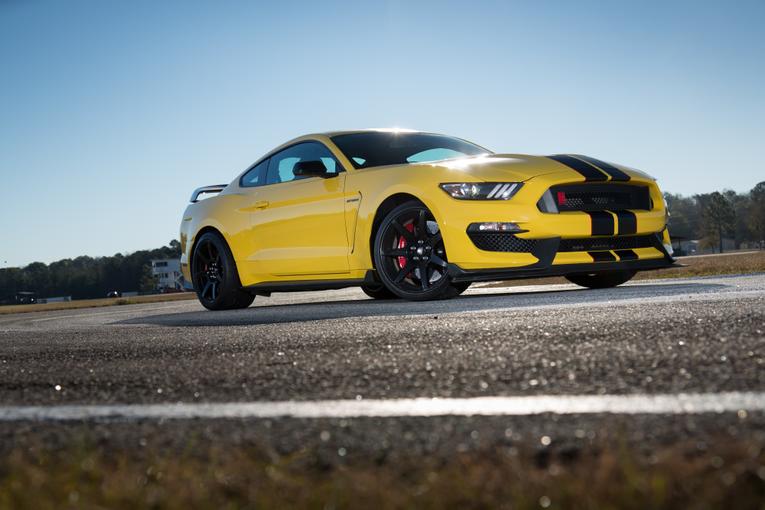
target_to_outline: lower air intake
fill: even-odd
[[[636,249],[654,247],[656,243],[656,234],[647,235],[578,238],[570,239],[561,239],[559,245],[558,252],[589,252]],[[468,232],[468,235],[477,248],[485,251],[527,253],[533,252],[539,240],[520,238],[511,233],[503,232]]]

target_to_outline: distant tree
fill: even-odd
[[[707,245],[718,245],[720,254],[724,251],[723,240],[725,235],[732,235],[735,228],[735,222],[736,216],[733,206],[724,195],[719,192],[714,192],[709,194],[696,195],[696,199],[701,204],[702,218],[702,230],[704,234],[704,239]]]
[[[151,267],[148,263],[142,267],[142,273],[139,284],[139,291],[144,292],[150,292],[156,288],[157,282],[152,273]]]
[[[685,197],[679,194],[665,193],[664,196],[670,212],[669,225],[670,234],[674,237],[687,240],[698,239],[701,237],[700,224],[700,207],[696,199],[692,197]]]
[[[742,243],[753,238],[750,227],[749,220],[751,205],[751,200],[749,194],[739,194],[732,190],[724,190],[722,194],[731,205],[733,209],[735,216],[732,233],[734,240],[736,249],[740,248]]]
[[[765,242],[765,181],[757,184],[749,193],[750,207],[748,217],[749,228],[754,241],[762,243]]]

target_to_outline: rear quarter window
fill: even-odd
[[[265,184],[266,178],[266,173],[268,168],[269,160],[268,158],[253,167],[243,175],[240,181],[240,185],[243,187],[253,187]]]

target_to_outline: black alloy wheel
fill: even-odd
[[[195,246],[192,256],[192,281],[199,300],[202,305],[211,310],[222,310],[246,308],[253,302],[255,296],[242,289],[233,257],[225,241],[219,234],[212,232],[207,232],[200,237]]]
[[[389,291],[402,298],[409,300],[429,300],[450,298],[459,294],[467,286],[458,288],[453,285],[447,273],[448,261],[442,236],[438,225],[430,211],[420,202],[410,201],[395,208],[386,216],[377,232],[374,244],[374,261],[379,278]]]
[[[362,285],[361,290],[368,296],[374,299],[379,300],[385,300],[398,298],[398,296],[393,293],[386,287],[381,283],[376,284]]]

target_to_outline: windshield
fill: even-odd
[[[365,132],[339,135],[330,138],[357,169],[387,165],[428,162],[467,156],[481,155],[491,153],[486,149],[461,139],[442,135],[421,133],[383,132]]]

